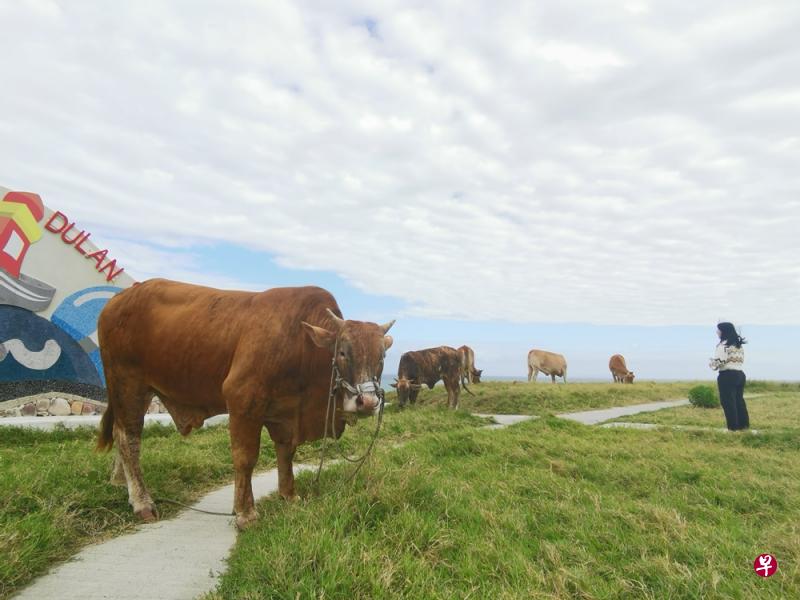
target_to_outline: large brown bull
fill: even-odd
[[[619,354],[611,355],[609,362],[609,366],[614,382],[627,383],[632,384],[635,376],[634,373],[628,370],[624,357]]]
[[[372,415],[381,405],[380,380],[385,352],[393,342],[386,334],[393,322],[383,325],[341,319],[341,312],[331,293],[316,287],[278,288],[259,293],[220,290],[159,279],[132,287],[110,300],[99,317],[98,332],[108,391],[108,407],[102,419],[98,448],[110,448],[115,440],[118,449],[112,481],[128,485],[129,501],[136,515],[147,521],[157,518],[156,507],[143,481],[139,460],[144,415],[153,396],[157,394],[184,436],[210,416],[228,412],[235,481],[234,508],[237,526],[244,527],[257,518],[250,478],[258,458],[262,427],[266,428],[276,447],[280,495],[289,500],[295,497],[292,461],[298,444],[323,437],[333,363],[340,382],[335,387],[333,415],[327,433],[338,438],[354,415]]]
[[[391,385],[397,389],[398,403],[401,408],[408,403],[415,403],[421,387],[426,384],[431,390],[439,380],[443,380],[448,396],[448,405],[452,408],[457,409],[459,405],[459,399],[461,380],[461,357],[459,351],[451,347],[445,346],[407,352],[402,355],[399,363],[397,381]]]
[[[461,358],[462,375],[468,383],[480,383],[480,378],[483,371],[475,368],[475,357],[473,349],[467,345],[463,345],[458,348]]]

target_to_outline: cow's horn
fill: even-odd
[[[379,326],[382,330],[385,335],[397,320],[394,319],[389,322],[385,324]]]
[[[342,319],[335,314],[330,308],[326,308],[327,311],[330,316],[334,321],[335,325],[336,323],[337,328],[341,329],[345,324],[345,320]]]

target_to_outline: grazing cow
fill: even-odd
[[[554,383],[556,376],[562,377],[564,382],[567,383],[567,364],[564,355],[536,349],[532,349],[528,354],[528,382],[532,381],[535,383],[539,372],[549,375]]]
[[[480,379],[482,371],[475,368],[474,350],[467,345],[463,345],[458,348],[461,358],[462,377],[465,378],[468,383],[480,383]]]
[[[408,403],[415,404],[421,386],[427,385],[431,390],[439,380],[443,380],[448,396],[448,406],[457,410],[459,403],[460,384],[463,385],[461,378],[461,357],[459,351],[446,345],[441,347],[406,352],[401,357],[398,370],[397,383],[390,384],[397,389],[398,403],[401,408]]]
[[[143,481],[139,460],[144,415],[154,394],[158,396],[169,412],[181,434],[186,435],[210,416],[228,412],[235,481],[234,506],[237,527],[243,528],[257,519],[250,479],[259,454],[262,427],[266,428],[276,448],[280,494],[288,500],[295,498],[292,462],[298,444],[328,435],[337,438],[356,417],[375,414],[383,400],[380,385],[385,352],[393,342],[386,334],[394,321],[383,325],[342,319],[340,310],[332,294],[318,287],[278,288],[258,293],[219,290],[155,278],[126,290],[110,300],[99,317],[98,332],[108,391],[108,407],[102,419],[98,449],[110,448],[115,441],[118,449],[112,482],[128,486],[129,501],[136,515],[148,522],[157,519],[157,509]],[[332,413],[325,426],[333,370],[337,376]]]
[[[627,383],[633,384],[634,379],[634,373],[628,370],[624,357],[619,354],[614,354],[609,361],[609,366],[614,382]]]

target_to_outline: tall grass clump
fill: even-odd
[[[716,392],[711,386],[705,385],[697,385],[689,390],[688,395],[688,399],[693,406],[700,408],[716,408],[720,406],[720,402]]]

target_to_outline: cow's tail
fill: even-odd
[[[96,451],[107,451],[111,449],[113,445],[113,430],[114,420],[113,407],[109,396],[109,401],[106,410],[103,415],[101,420],[96,447]]]
[[[463,377],[462,376],[461,384],[462,388],[468,393],[473,396],[475,396],[467,386],[465,382]]]

